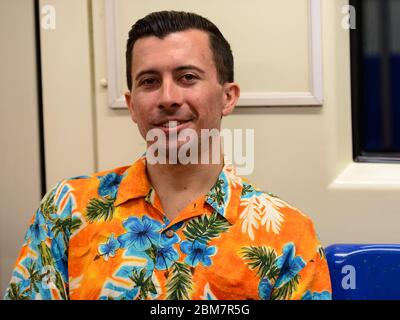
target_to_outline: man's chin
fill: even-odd
[[[180,143],[176,144],[169,144],[168,148],[164,148],[160,147],[156,148],[149,147],[147,150],[146,155],[151,164],[180,164],[184,165],[189,164],[196,164],[200,163],[199,156],[198,147],[194,144],[192,145],[188,143]]]

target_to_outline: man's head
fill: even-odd
[[[127,46],[127,75],[129,91],[124,95],[133,121],[137,123],[140,133],[145,139],[150,130],[157,129],[164,131],[168,140],[173,132],[179,134],[184,129],[190,129],[195,132],[200,139],[202,129],[220,129],[221,117],[231,113],[238,99],[240,90],[237,84],[233,83],[233,59],[230,47],[215,25],[204,18],[191,13],[164,11],[150,14],[136,23],[131,29]],[[183,145],[182,140],[177,147]]]
[[[208,34],[210,48],[213,54],[213,59],[217,70],[218,80],[221,84],[234,81],[234,62],[231,48],[229,44],[215,24],[203,17],[193,13],[172,11],[161,11],[159,12],[154,12],[137,21],[132,27],[129,33],[126,52],[126,73],[128,89],[132,91],[132,50],[136,41],[141,38],[149,36],[155,36],[161,39],[172,33],[192,29],[202,30]]]

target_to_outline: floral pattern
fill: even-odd
[[[101,257],[102,255],[105,261],[107,261],[110,257],[114,257],[116,252],[116,250],[120,248],[120,243],[115,239],[114,234],[111,234],[110,238],[108,239],[107,243],[103,244],[100,245],[98,250]]]
[[[187,205],[173,221],[169,220],[163,211],[160,199],[148,179],[146,173],[146,160],[144,155],[131,166],[118,168],[89,176],[83,176],[61,181],[47,193],[33,217],[26,234],[23,247],[15,265],[5,299],[100,299],[104,300],[189,299],[331,299],[331,290],[328,268],[321,244],[310,219],[300,211],[270,193],[261,191],[248,182],[237,176],[232,165],[226,164],[211,190]]]
[[[308,289],[304,295],[303,294],[302,300],[330,300],[331,298],[331,293],[327,291],[319,292],[313,292],[309,290]]]
[[[205,266],[210,266],[212,262],[210,256],[215,255],[217,250],[215,246],[208,246],[202,243],[196,241],[194,242],[187,241],[183,241],[180,246],[182,252],[188,255],[187,256],[184,261],[192,267],[196,267],[200,263]]]
[[[123,222],[124,227],[128,232],[118,237],[119,242],[123,248],[128,248],[132,246],[138,250],[146,250],[150,248],[152,244],[159,242],[159,231],[161,228],[162,224],[143,215],[142,219],[136,217],[132,217]]]
[[[118,191],[119,185],[122,179],[122,176],[113,172],[108,174],[107,175],[98,177],[100,181],[100,186],[99,184],[98,192],[101,197],[106,197],[115,198]]]
[[[257,191],[250,185],[245,183],[243,186],[241,204],[244,208],[240,216],[242,220],[242,233],[248,233],[250,239],[254,240],[254,229],[258,229],[261,226],[265,226],[266,232],[270,232],[270,229],[274,234],[279,234],[281,227],[281,225],[284,221],[284,216],[280,209],[287,207],[287,204],[278,198],[274,197],[269,194]]]

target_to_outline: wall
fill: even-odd
[[[237,108],[233,115],[224,119],[224,128],[254,128],[256,141],[255,172],[248,178],[259,186],[272,192],[307,213],[314,220],[318,232],[324,245],[341,242],[387,243],[400,241],[397,225],[400,221],[397,206],[400,188],[400,165],[354,164],[352,158],[350,68],[349,31],[342,27],[344,5],[349,3],[345,0],[322,0],[322,24],[323,82],[324,102],[322,107],[271,107],[267,108],[245,107]],[[101,79],[107,79],[107,60],[106,53],[104,9],[102,2],[94,1],[93,6],[93,22],[96,102],[98,134],[98,158],[99,170],[130,163],[143,150],[144,145],[130,119],[126,110],[113,110],[108,107],[107,90],[100,85]],[[118,2],[120,6],[117,15],[120,50],[124,51],[123,36],[127,34],[126,25],[128,11],[134,15],[147,10],[149,6],[136,1],[137,11],[129,10]],[[265,64],[271,59],[284,68],[293,44],[287,41],[287,48],[282,53],[271,50],[265,53]],[[281,14],[283,24],[295,23],[284,17],[293,15],[292,11],[286,14],[280,10],[281,5],[272,1],[265,1],[265,11]],[[242,61],[252,60],[252,52],[247,52],[248,56],[241,57]],[[277,71],[269,77],[277,79],[282,75]],[[307,33],[303,32],[303,41],[308,42]],[[231,42],[240,44],[240,36]],[[239,26],[248,23],[237,19]],[[263,33],[254,40],[262,41]],[[294,53],[290,59],[300,59]],[[218,18],[218,10],[212,12]]]
[[[1,0],[0,5],[0,41],[1,45],[0,74],[0,174],[1,178],[0,191],[0,300],[3,296],[5,288],[11,277],[11,270],[14,264],[22,244],[24,235],[40,199],[40,177],[39,142],[36,66],[34,16],[33,1],[19,0]]]
[[[90,48],[88,14],[88,6],[87,1],[77,0],[40,0],[40,6],[50,5],[54,7],[56,16],[55,30],[41,28],[41,41],[43,97],[46,173],[47,179],[46,184],[48,189],[61,179],[85,174],[93,171],[95,165],[95,126],[92,93]]]

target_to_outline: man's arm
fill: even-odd
[[[71,224],[71,212],[72,204],[68,196],[68,186],[62,183],[58,183],[55,187],[50,190],[41,201],[40,206],[34,215],[24,240],[23,246],[12,273],[12,277],[4,298],[7,300],[61,300],[68,300],[68,248]]]
[[[281,255],[269,267],[268,273],[269,277],[265,277],[258,283],[258,299],[267,300],[331,300],[331,290],[330,277],[327,263],[321,246],[318,247],[313,257],[307,261],[301,256],[296,254],[296,248],[295,243],[291,242],[286,244]]]

